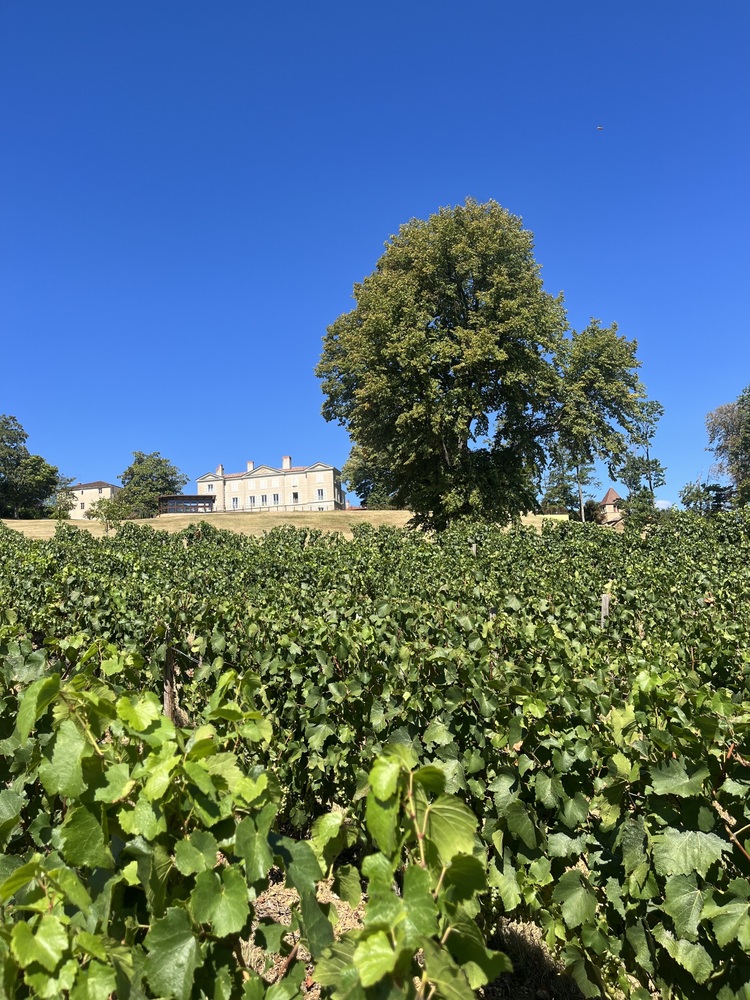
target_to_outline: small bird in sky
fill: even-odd
[[[604,127],[602,126],[604,125],[597,125],[596,127],[598,131],[602,131]]]

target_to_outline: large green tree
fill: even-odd
[[[390,484],[390,470],[379,462],[378,455],[372,456],[363,448],[355,443],[342,469],[342,479],[348,489],[354,492],[365,506],[371,509],[388,509],[396,506]]]
[[[117,495],[118,509],[133,517],[152,517],[158,512],[158,496],[180,493],[190,478],[157,452],[147,454],[137,450],[133,455],[133,461],[119,477],[123,485],[122,491]]]
[[[533,251],[533,238],[520,221],[495,202],[481,204],[469,199],[464,205],[440,211],[426,220],[411,220],[391,238],[373,273],[354,287],[355,309],[339,317],[328,329],[317,370],[325,396],[323,415],[344,425],[355,443],[384,469],[396,505],[414,510],[417,522],[439,528],[461,515],[488,517],[502,521],[536,507],[542,469],[552,442],[557,439],[584,464],[621,446],[631,414],[644,393],[635,373],[635,345],[596,324],[570,339],[562,299],[545,293]],[[590,374],[584,367],[594,358],[598,369]]]
[[[41,456],[31,454],[26,447],[28,436],[16,416],[0,415],[0,517],[11,518],[42,518],[48,513],[47,502],[55,493],[61,480],[58,468],[47,463]]]
[[[750,502],[750,387],[748,385],[734,402],[721,405],[707,415],[706,422],[709,439],[709,450],[713,451],[716,461],[716,471],[730,480],[734,493],[734,501],[740,507]]]

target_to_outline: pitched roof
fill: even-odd
[[[121,489],[120,486],[102,481],[95,481],[87,483],[77,483],[69,488],[74,491],[77,490],[95,488],[108,488]]]
[[[616,503],[617,500],[621,499],[618,493],[611,487],[610,487],[601,502],[602,505],[610,505]]]

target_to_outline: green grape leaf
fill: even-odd
[[[23,805],[23,800],[18,793],[10,789],[5,789],[0,792],[0,847],[4,847],[5,844],[10,835],[19,822]]]
[[[86,965],[85,973],[79,973],[74,987],[70,992],[70,1000],[108,1000],[116,992],[116,980],[115,973],[111,966],[98,961],[91,961]]]
[[[440,719],[435,719],[429,725],[422,736],[422,740],[426,747],[430,747],[434,745],[440,746],[444,746],[453,742],[453,737],[449,728]]]
[[[555,901],[561,903],[563,920],[569,928],[574,928],[594,920],[597,908],[596,897],[588,881],[580,871],[574,869],[566,872],[561,876],[553,892],[552,897]]]
[[[37,962],[50,973],[54,972],[68,947],[68,936],[62,922],[53,914],[44,914],[33,931],[28,923],[20,922],[13,925],[11,936],[11,949],[16,960],[21,968],[28,968],[32,963]]]
[[[534,784],[536,799],[544,806],[549,809],[556,808],[564,797],[564,791],[561,778],[556,774],[548,774],[540,771],[536,776]]]
[[[651,770],[651,780],[654,793],[658,795],[673,795],[683,798],[702,795],[703,791],[703,785],[706,779],[710,777],[709,769],[703,767],[688,776],[683,760],[669,760],[665,765]]]
[[[326,950],[323,956],[316,964],[314,976],[317,983],[322,986],[335,988],[333,995],[339,1000],[365,1000],[366,995],[359,978],[359,973],[354,961],[354,955],[357,944],[353,937],[347,936]]]
[[[584,835],[573,838],[562,832],[557,832],[548,836],[547,852],[550,858],[561,857],[580,856],[585,849],[586,839]]]
[[[258,813],[244,818],[237,827],[235,842],[236,852],[244,860],[247,880],[251,884],[255,884],[265,879],[273,863],[273,855],[268,842],[268,834],[276,812],[275,804],[269,803]]]
[[[475,1000],[475,994],[465,975],[451,957],[448,951],[431,940],[426,940],[423,945],[424,957],[424,967],[429,983],[435,987],[439,995],[447,1000]]]
[[[502,974],[512,972],[513,968],[512,963],[505,954],[487,948],[482,933],[474,920],[459,912],[451,921],[452,930],[447,939],[447,948],[463,969],[471,987],[475,990],[493,981]]]
[[[197,875],[194,888],[190,897],[190,910],[196,922],[210,924],[215,935],[220,938],[240,932],[246,923],[249,913],[247,885],[238,868],[224,867],[220,872],[212,871],[204,871]]]
[[[366,988],[379,982],[384,976],[393,971],[397,958],[397,954],[394,950],[388,937],[384,931],[378,930],[362,938],[357,945],[353,954],[352,959],[358,973],[361,984]]]
[[[135,782],[131,779],[129,766],[123,762],[109,766],[105,772],[106,784],[96,789],[94,796],[95,801],[99,801],[111,804],[126,799],[135,786]]]
[[[424,937],[431,937],[437,933],[438,906],[432,894],[430,874],[427,870],[415,865],[409,865],[404,874],[402,895],[404,912],[403,932],[403,945],[416,952],[420,946]]]
[[[57,732],[53,748],[51,760],[46,760],[41,763],[39,770],[40,779],[48,794],[56,794],[71,798],[77,798],[83,793],[85,786],[82,769],[82,758],[93,753],[84,736],[71,719],[64,719]]]
[[[420,797],[416,801],[417,826],[424,830],[426,839],[434,845],[443,864],[447,866],[457,854],[473,854],[478,820],[469,808],[457,798],[451,795],[441,795],[427,805]]]
[[[335,868],[332,886],[333,892],[353,909],[358,907],[362,897],[360,876],[355,866],[347,865],[339,865]]]
[[[746,952],[750,952],[750,909],[747,899],[739,899],[735,899],[723,905],[718,905],[712,901],[706,902],[701,915],[702,919],[710,921],[718,944],[722,948],[727,948],[732,941],[737,940],[741,948]]]
[[[101,817],[85,806],[80,805],[68,810],[61,831],[62,854],[66,861],[74,867],[84,867],[92,869],[97,867],[114,868],[114,862],[108,846],[105,842]]]
[[[672,918],[677,936],[691,940],[696,939],[705,897],[703,892],[699,889],[695,878],[677,875],[667,879],[665,885],[665,902],[663,908]]]
[[[148,953],[145,963],[145,969],[148,982],[156,996],[174,998],[178,1000],[191,1000],[195,970],[203,964],[203,957],[200,946],[193,933],[187,913],[182,909],[173,907],[167,909],[164,917],[156,921],[146,935],[144,943]]]
[[[682,831],[668,827],[660,834],[654,837],[653,846],[653,854],[654,866],[660,875],[689,875],[695,872],[704,878],[712,865],[721,860],[722,854],[729,850],[729,845],[715,834],[692,830]]]
[[[154,722],[160,719],[162,712],[162,708],[156,695],[152,692],[148,692],[142,695],[122,696],[117,703],[117,714],[119,718],[137,732],[143,732]]]
[[[683,939],[675,940],[674,936],[661,925],[656,925],[652,932],[655,939],[677,963],[690,973],[697,983],[705,983],[714,971],[714,964],[709,954],[702,945],[689,942]]]
[[[474,855],[460,854],[453,857],[444,877],[444,885],[452,887],[452,900],[465,900],[470,898],[475,894],[485,891],[487,887],[487,879],[484,864]]]
[[[537,845],[536,828],[526,807],[520,800],[513,800],[507,804],[504,813],[509,831],[524,843],[527,848],[534,849]]]
[[[21,741],[21,746],[25,745],[32,728],[52,701],[57,697],[60,686],[60,675],[55,673],[34,681],[22,694],[20,701],[16,723],[16,728]]]
[[[369,775],[369,781],[372,791],[378,800],[385,802],[391,798],[396,792],[401,771],[401,764],[395,760],[384,758],[378,758],[372,768]]]

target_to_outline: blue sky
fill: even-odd
[[[16,415],[29,433],[28,447],[79,480],[116,480],[136,450],[159,451],[194,479],[221,462],[231,471],[291,454],[296,464],[345,462],[350,447],[346,432],[320,417],[322,395],[313,371],[327,324],[352,307],[352,285],[372,270],[387,238],[403,222],[471,198],[500,201],[532,230],[546,290],[564,291],[570,323],[580,329],[594,316],[638,341],[642,380],[665,408],[654,450],[669,470],[662,500],[675,500],[682,484],[709,471],[704,420],[709,409],[734,399],[750,380],[747,297],[750,289],[750,7],[745,0],[633,0],[622,2],[538,0],[275,3],[192,0],[5,0],[0,7],[0,329],[3,363],[0,412]]]

